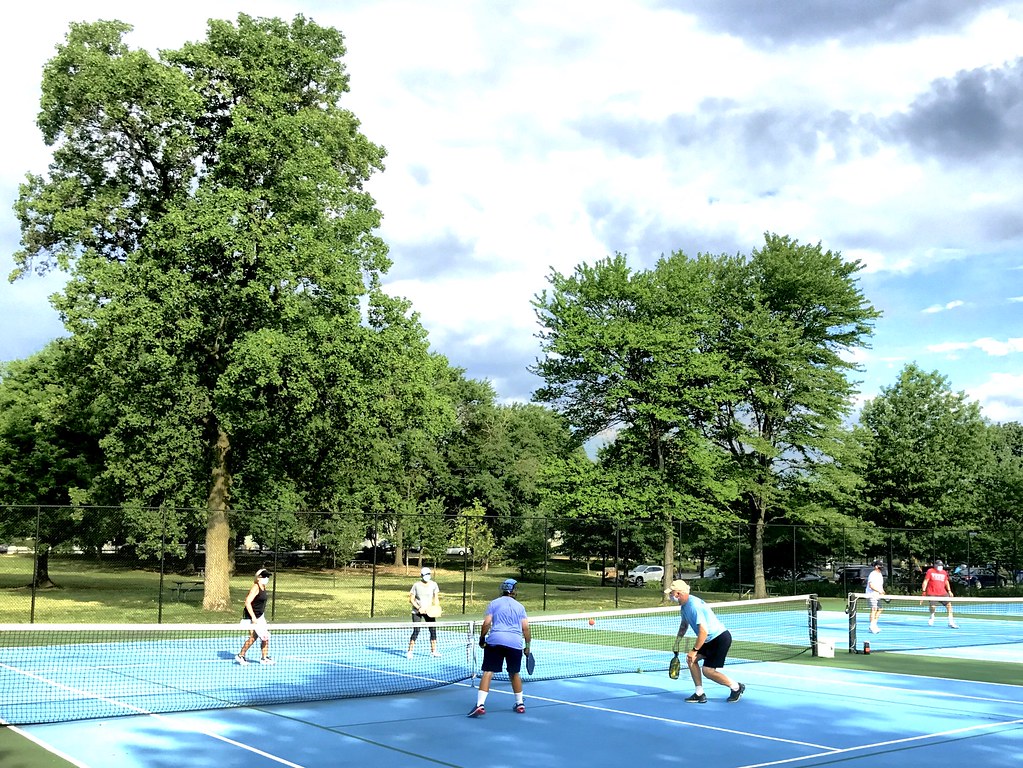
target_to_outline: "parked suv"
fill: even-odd
[[[664,571],[663,567],[659,565],[640,565],[629,571],[626,577],[627,583],[632,586],[641,587],[648,583],[659,583],[663,580]]]
[[[975,588],[989,588],[1004,587],[1008,582],[1008,578],[999,574],[993,568],[980,567],[966,568],[960,567],[955,569],[950,578],[953,584]]]
[[[873,570],[873,565],[852,565],[837,569],[835,581],[839,584],[845,584],[846,588],[865,588],[868,577]],[[888,578],[887,567],[882,565],[882,573],[887,581]]]

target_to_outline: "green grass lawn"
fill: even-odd
[[[30,587],[32,564],[30,555],[1,555],[0,560],[0,623],[156,623],[159,615],[163,623],[224,623],[240,619],[242,602],[252,582],[248,572],[231,578],[232,610],[221,613],[206,612],[201,608],[201,589],[180,599],[175,595],[173,579],[186,578],[178,575],[164,575],[161,607],[161,581],[159,572],[88,557],[52,557],[49,574],[56,587],[36,590],[34,609]],[[274,622],[388,620],[409,620],[408,590],[418,578],[418,565],[353,569],[302,567],[279,569],[272,585]],[[559,563],[559,570],[549,572],[546,588],[541,578],[520,581],[519,598],[533,615],[661,606],[663,596],[657,585],[616,590],[612,586],[601,587],[599,570],[570,569]],[[517,568],[499,567],[466,573],[443,564],[434,570],[434,576],[441,589],[446,618],[476,617],[497,594],[500,583],[508,577],[519,578]],[[734,599],[735,595],[707,596]]]

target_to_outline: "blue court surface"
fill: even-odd
[[[890,766],[930,768],[944,763],[989,768],[1023,765],[1023,681],[990,684],[842,669],[821,660],[816,664],[746,663],[725,669],[748,686],[746,695],[737,703],[725,703],[726,690],[710,682],[706,687],[710,701],[703,705],[682,702],[693,689],[686,671],[675,682],[663,673],[633,673],[558,680],[526,680],[526,714],[516,714],[508,682],[495,680],[483,718],[467,719],[477,693],[468,681],[408,694],[308,703],[80,721],[25,727],[20,730],[80,767],[97,768],[233,768],[357,766],[463,766],[499,768],[586,766],[714,766],[719,768],[773,766]],[[258,674],[267,670],[247,668],[238,672]]]
[[[440,658],[431,658],[424,636],[413,659],[404,658],[410,625],[295,625],[274,627],[275,666],[234,664],[238,627],[104,627],[96,629],[20,626],[5,628],[8,643],[0,649],[0,721],[40,724],[11,727],[80,768],[323,768],[341,766],[603,767],[710,766],[717,768],[758,768],[762,766],[927,767],[952,763],[978,768],[1023,767],[1023,620],[1004,609],[986,616],[980,607],[962,608],[959,630],[929,620],[916,599],[904,612],[886,611],[878,634],[861,625],[856,611],[810,611],[814,601],[791,599],[715,606],[732,626],[735,639],[726,672],[748,687],[740,702],[726,703],[727,689],[705,680],[708,704],[685,704],[694,687],[687,671],[672,681],[666,671],[678,619],[676,609],[646,609],[590,616],[546,617],[532,624],[537,675],[525,678],[526,713],[515,713],[508,679],[495,679],[483,717],[465,717],[476,703],[477,629],[472,622],[438,623]],[[867,637],[878,652],[874,657],[849,654],[850,615],[860,639]],[[815,658],[810,651],[811,628],[836,647],[835,658]],[[952,678],[970,665],[986,665],[980,682]]]

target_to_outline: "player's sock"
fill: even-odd
[[[481,691],[477,691],[477,705],[480,706],[484,705],[489,692]]]
[[[695,694],[699,696],[704,694],[704,689],[702,685],[698,686],[697,686],[695,690]]]

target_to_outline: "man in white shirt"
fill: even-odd
[[[881,561],[873,561],[873,570],[868,577],[865,592],[869,600],[870,608],[870,631],[875,634],[879,632],[878,624],[877,624],[881,611],[880,603],[885,593],[883,585],[884,580],[882,570],[882,565]]]

